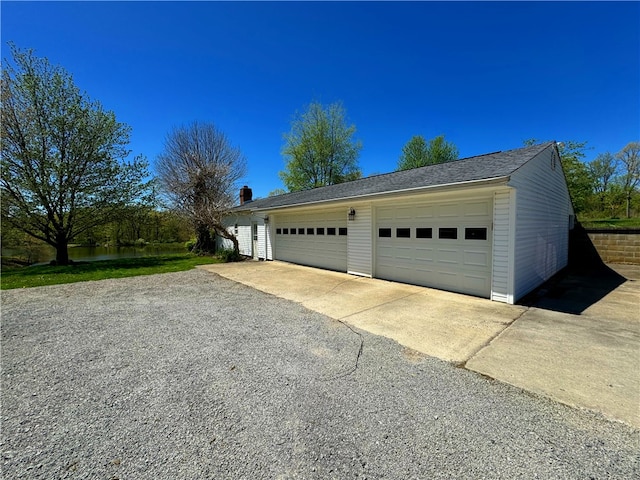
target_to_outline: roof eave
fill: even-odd
[[[243,210],[241,211],[258,212],[266,212],[291,208],[342,202],[353,200],[360,200],[369,198],[382,197],[404,194],[419,193],[451,189],[457,189],[470,187],[493,186],[506,185],[510,179],[510,175],[491,178],[451,183],[417,187],[358,195],[348,196],[332,199],[314,201],[260,208]]]

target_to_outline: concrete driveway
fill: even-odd
[[[598,411],[608,417],[640,428],[640,281],[640,266],[617,266],[620,280],[604,291],[598,291],[597,300],[578,313],[564,307],[578,304],[587,297],[586,293],[565,286],[564,291],[578,292],[579,299],[548,299],[543,295],[526,305],[508,305],[474,297],[416,286],[361,277],[280,262],[247,262],[207,265],[200,268],[273,295],[300,303],[305,307],[369,332],[387,337],[419,352],[445,360],[479,373],[575,407]]]

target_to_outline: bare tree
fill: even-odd
[[[622,168],[621,177],[621,183],[626,195],[626,217],[630,218],[630,210],[631,198],[640,182],[640,142],[630,142],[615,156],[620,160]]]
[[[226,136],[211,123],[200,124],[195,122],[189,125],[176,128],[165,137],[164,152],[157,157],[156,168],[159,182],[171,208],[186,216],[191,222],[196,232],[196,243],[193,250],[199,253],[213,253],[215,249],[214,240],[210,234],[213,229],[217,234],[232,241],[236,254],[239,254],[238,239],[224,227],[223,220],[233,206],[239,180],[245,175],[246,165],[245,158],[239,149],[231,145]]]

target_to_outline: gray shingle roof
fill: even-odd
[[[372,176],[349,182],[259,199],[234,208],[236,210],[259,210],[330,201],[356,197],[369,196],[424,187],[431,187],[507,177],[541,152],[548,148],[554,148],[554,142],[546,143],[512,150],[481,155],[442,164],[433,165],[402,171]]]

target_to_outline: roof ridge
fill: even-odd
[[[476,159],[482,157],[493,155],[502,154],[500,153],[506,154],[520,150],[524,150],[536,147],[548,146],[546,144],[556,143],[552,141],[542,143],[533,145],[529,145],[504,151],[500,150],[482,154],[475,155],[445,162],[434,164],[426,165],[405,170],[397,170],[390,172],[382,173],[365,177],[350,182],[352,182],[369,178],[380,176],[396,174],[401,172],[420,169],[424,169],[437,166]],[[323,188],[322,186],[317,188]],[[350,183],[348,182],[342,182],[345,183]]]
[[[556,142],[549,141],[541,144],[529,145],[505,151],[499,151],[477,155],[453,161],[405,170],[377,174],[350,181],[283,194],[254,200],[251,206],[247,205],[243,208],[271,208],[280,206],[284,207],[302,204],[337,200],[351,196],[374,195],[392,191],[456,183],[461,183],[507,176]]]

